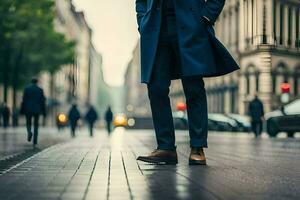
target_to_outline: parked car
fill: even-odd
[[[182,130],[187,130],[188,128],[188,120],[186,112],[180,111],[176,111],[178,112],[173,112],[173,120],[175,129]]]
[[[128,116],[128,126],[125,128],[132,129],[152,129],[154,128],[153,123],[152,117],[150,116]]]
[[[279,132],[286,132],[288,135],[288,137],[293,137],[295,133],[296,132],[300,132],[300,99],[298,99],[283,107],[280,110],[276,110],[272,112],[265,114],[266,124],[267,133],[268,133],[270,137],[276,137]]]
[[[238,131],[239,129],[238,123],[234,120],[228,117],[223,114],[215,113],[209,113],[208,116],[209,127],[211,123],[212,128],[208,130],[219,131]]]
[[[236,121],[237,122],[239,131],[246,132],[250,132],[251,130],[251,121],[249,117],[244,115],[236,114],[232,113],[228,113],[230,114],[225,115],[232,119]]]

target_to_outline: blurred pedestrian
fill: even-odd
[[[2,109],[2,113],[3,127],[6,128],[9,126],[10,113],[11,115],[10,109],[6,103],[7,102],[4,102],[1,111]]]
[[[1,103],[0,106],[0,127],[2,127],[3,119],[3,115],[2,117],[3,111],[3,103]]]
[[[208,129],[208,122],[207,101],[204,81],[203,77],[212,77],[225,75],[239,69],[239,67],[227,50],[219,41],[215,35],[213,26],[222,10],[226,0],[191,0],[187,1],[181,0],[164,0],[160,1],[148,0],[136,0],[136,7],[138,27],[140,35],[141,75],[141,82],[147,84],[148,94],[151,108],[154,127],[156,135],[157,146],[153,152],[148,156],[140,156],[137,160],[153,163],[176,164],[178,163],[175,140],[175,132],[169,96],[171,81],[175,79],[181,79],[186,99],[191,149],[189,159],[189,165],[206,165],[206,160],[204,149],[208,147],[207,143]]]
[[[77,127],[78,121],[80,118],[80,113],[78,109],[76,104],[74,103],[71,107],[68,114],[68,117],[71,130],[71,136],[74,137],[75,137],[76,133],[76,129]]]
[[[88,124],[89,128],[90,136],[93,136],[93,130],[95,122],[98,120],[98,114],[94,107],[91,105],[90,104],[89,109],[86,114],[85,117],[85,119]]]
[[[258,95],[255,95],[254,99],[249,103],[249,106],[248,111],[251,118],[251,122],[252,130],[255,135],[255,137],[257,137],[261,135],[263,127],[264,113],[264,107],[262,102],[258,97]]]
[[[46,114],[46,101],[43,90],[38,85],[38,79],[34,78],[33,78],[30,85],[27,86],[24,90],[22,103],[21,108],[21,114],[24,114],[26,117],[26,124],[28,136],[26,140],[31,141],[33,135],[33,143],[34,147],[37,143],[38,139],[39,119],[41,115],[45,116]],[[32,118],[33,120],[33,129],[34,129],[32,134]]]
[[[113,120],[113,113],[110,106],[109,105],[105,113],[106,127],[108,133],[110,134],[111,132],[111,124]]]
[[[13,127],[18,127],[19,123],[19,110],[16,108],[14,108],[12,114],[12,123]]]

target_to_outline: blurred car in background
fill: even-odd
[[[63,113],[59,113],[58,115],[57,113],[56,120],[56,125],[58,129],[61,129],[67,126],[68,126],[68,119],[67,115]]]
[[[209,113],[208,116],[209,130],[216,131],[226,131],[230,132],[235,131],[239,131],[239,126],[237,122],[234,119],[230,118],[223,114],[215,113]]]
[[[182,111],[176,111],[178,112],[173,112],[173,118],[174,128],[177,130],[188,130],[188,120],[186,112]]]
[[[239,131],[244,132],[250,132],[251,130],[251,121],[249,117],[244,115],[237,114],[231,113],[225,115],[232,119],[236,121],[237,122]]]
[[[208,130],[211,131],[224,131],[228,132],[235,131],[249,131],[250,129],[250,121],[248,117],[246,116],[239,115],[235,114],[230,114],[230,117],[223,114],[211,113],[209,114],[208,115]],[[128,124],[127,128],[134,129],[153,129],[153,124],[152,117],[140,117],[134,116],[136,117],[129,117],[127,121],[127,125]],[[174,126],[176,130],[188,130],[188,120],[187,113],[183,111],[177,111],[172,113],[173,117]],[[131,121],[130,123],[128,122]]]
[[[116,127],[126,127],[128,126],[128,122],[127,118],[125,114],[119,113],[120,114],[116,114],[113,121],[113,125]]]
[[[299,99],[290,103],[283,107],[279,110],[276,110],[272,112],[265,114],[266,124],[267,133],[268,133],[270,137],[276,137],[279,132],[286,132],[288,135],[288,137],[293,137],[295,133],[296,132],[300,132],[300,99]]]
[[[152,117],[148,116],[130,116],[128,119],[128,126],[125,128],[134,129],[153,129],[153,126]]]

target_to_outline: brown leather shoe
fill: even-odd
[[[206,165],[206,159],[203,148],[191,148],[191,151],[189,159],[189,165]]]
[[[148,156],[139,156],[137,159],[137,160],[149,163],[158,164],[175,165],[178,163],[177,153],[176,151],[162,150],[156,149]]]

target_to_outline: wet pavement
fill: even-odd
[[[0,128],[0,174],[2,173],[11,167],[26,159],[39,152],[51,146],[64,142],[68,141],[70,138],[69,134],[65,131],[59,132],[55,129],[51,128],[47,128],[41,127],[39,135],[39,145],[34,149],[32,143],[27,141],[27,135],[25,126],[18,128],[10,128],[6,129]]]
[[[267,138],[257,139],[245,134],[223,134],[211,133],[209,137],[209,148],[207,152],[208,166],[188,166],[188,158],[189,150],[187,133],[180,130],[177,134],[177,149],[179,156],[179,164],[174,166],[153,165],[135,161],[137,156],[148,154],[155,146],[155,140],[151,131],[145,131],[125,130],[118,127],[110,137],[102,130],[95,132],[96,136],[92,139],[83,133],[74,140],[58,144],[39,152],[6,170],[0,177],[0,199],[116,199],[229,199],[299,199],[300,193],[300,140],[287,138],[271,139]]]
[[[19,128],[10,128],[6,129],[0,128],[0,160],[3,160],[14,155],[15,154],[19,154],[32,149],[32,142],[27,142],[27,134],[26,129],[25,127],[21,127]],[[38,141],[39,143],[38,148],[40,149],[44,149],[51,146],[61,142],[69,139],[69,135],[66,131],[58,132],[57,129],[41,127],[40,129]]]

